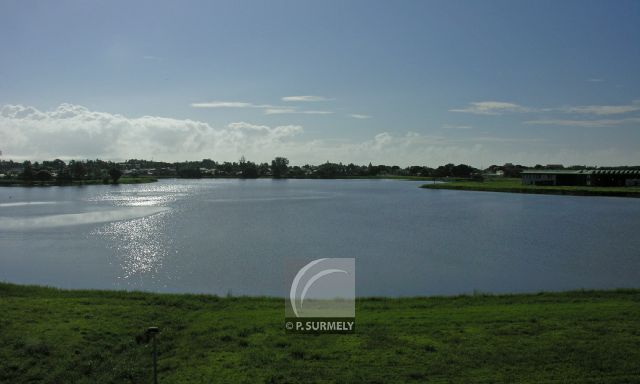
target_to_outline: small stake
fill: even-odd
[[[156,342],[155,337],[160,331],[158,327],[149,327],[146,332],[147,334],[151,336],[152,340],[153,350],[152,354],[153,358],[153,383],[156,384],[158,383],[157,378],[157,359]]]

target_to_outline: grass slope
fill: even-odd
[[[436,184],[424,184],[421,188],[482,191],[499,192],[523,193],[544,194],[575,195],[596,196],[639,197],[640,197],[640,187],[599,187],[577,186],[545,186],[521,185],[521,179],[513,178],[507,178],[505,179],[490,179],[482,182],[478,181],[459,181]]]
[[[497,296],[472,296],[394,299],[376,298],[359,300],[357,304],[357,332],[353,335],[287,335],[283,329],[283,300],[269,298],[224,298],[202,295],[177,295],[108,291],[71,291],[0,283],[0,383],[151,383],[150,347],[143,335],[147,326],[158,325],[162,331],[158,338],[159,358],[159,378],[161,383],[397,383],[415,382],[446,383],[483,383],[506,382],[533,383],[607,383],[640,382],[640,290],[596,291]]]

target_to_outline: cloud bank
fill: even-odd
[[[594,151],[576,150],[564,147],[549,148],[541,138],[477,136],[456,138],[412,132],[400,133],[378,132],[361,139],[318,139],[310,136],[301,125],[294,124],[274,126],[240,121],[217,127],[201,121],[154,116],[131,117],[112,113],[96,111],[74,104],[62,104],[53,110],[43,111],[31,106],[7,105],[0,107],[0,147],[4,159],[22,160],[65,159],[89,159],[122,160],[133,158],[179,161],[209,158],[219,161],[236,161],[243,155],[250,160],[260,162],[269,161],[276,156],[287,156],[293,164],[318,164],[328,161],[363,164],[396,164],[402,166],[417,164],[435,166],[451,162],[472,164],[476,166],[512,162],[532,164],[542,161],[577,164],[617,164],[639,161],[638,152],[623,153],[616,148],[603,147]],[[536,122],[531,124],[551,124],[551,122]],[[599,121],[601,125],[610,123]]]
[[[236,158],[239,153],[260,152],[263,148],[279,149],[283,144],[302,132],[302,127],[293,125],[269,127],[234,122],[223,128],[215,128],[204,122],[187,119],[177,119],[154,116],[145,116],[133,118],[111,113],[92,111],[82,106],[71,104],[63,104],[52,110],[44,112],[33,107],[20,105],[5,105],[0,110],[0,142],[5,155],[17,158],[86,158],[123,159],[136,157],[153,158],[165,160],[180,160],[206,157],[217,158]]]
[[[93,111],[83,106],[71,104],[63,104],[49,111],[41,111],[34,107],[21,105],[5,105],[0,110],[0,141],[5,158],[38,160],[55,158],[68,159],[98,158],[116,160],[140,158],[175,161],[210,158],[220,161],[237,161],[242,154],[252,161],[269,161],[276,156],[288,156],[294,164],[321,163],[328,161],[353,162],[363,164],[370,162],[405,165],[414,164],[439,164],[452,161],[469,163],[482,149],[482,145],[458,142],[449,142],[443,138],[410,132],[403,135],[395,135],[385,132],[374,134],[371,138],[358,141],[335,139],[303,139],[305,129],[298,125],[269,126],[241,121],[231,123],[223,127],[213,127],[207,123],[200,121],[153,116],[129,117],[119,114]]]

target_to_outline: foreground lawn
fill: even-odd
[[[379,383],[432,382],[487,383],[500,382],[607,383],[640,382],[640,290],[575,292],[498,296],[463,296],[446,298],[364,299],[357,303],[356,335],[288,335],[283,331],[284,301],[271,298],[222,298],[200,295],[175,295],[105,291],[68,291],[0,283],[0,383],[151,383],[151,348],[144,336],[144,330],[151,325],[158,325],[162,331],[158,338],[160,383]]]
[[[515,178],[500,179],[490,179],[482,182],[478,181],[459,181],[436,184],[423,184],[421,188],[438,189],[468,190],[479,191],[503,192],[520,193],[549,194],[572,195],[610,196],[631,197],[640,197],[640,187],[599,187],[577,186],[545,186],[521,185],[521,179]]]

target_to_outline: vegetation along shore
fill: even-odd
[[[640,187],[611,187],[589,186],[551,186],[529,185],[523,185],[520,178],[498,178],[494,179],[488,179],[481,181],[468,180],[439,183],[424,184],[421,188],[478,191],[541,194],[568,195],[591,196],[637,197],[640,197]]]

